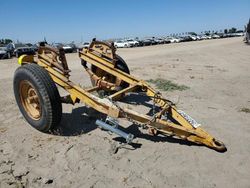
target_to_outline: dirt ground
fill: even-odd
[[[144,80],[159,78],[167,79],[179,84],[183,84],[191,88],[184,91],[162,92],[165,97],[177,103],[177,107],[185,111],[201,123],[203,128],[226,144],[228,151],[224,153],[219,153],[206,147],[187,144],[172,138],[162,137],[154,137],[138,133],[128,125],[127,129],[137,136],[135,140],[135,148],[129,147],[121,149],[115,155],[110,152],[112,147],[117,141],[117,136],[98,129],[94,123],[97,118],[102,118],[99,114],[81,104],[75,106],[63,104],[63,116],[58,134],[47,134],[39,132],[30,126],[21,115],[14,99],[12,84],[14,71],[18,66],[16,58],[8,60],[0,60],[0,176],[0,187],[52,187],[89,187],[94,188],[101,187],[128,187],[132,188],[184,187],[191,188],[230,187],[250,187],[250,122],[250,113],[241,112],[241,108],[250,108],[250,46],[245,45],[240,38],[224,39],[154,46],[139,48],[119,49],[118,54],[124,58],[129,66],[132,74]],[[72,71],[72,80],[85,86],[90,86],[89,79],[83,71],[77,54],[67,54],[69,66]]]

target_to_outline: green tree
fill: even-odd
[[[229,28],[229,33],[236,33],[237,29],[233,27],[230,29]]]
[[[3,45],[7,44],[12,43],[12,40],[10,39],[1,39],[0,42],[0,44],[5,44]]]
[[[8,44],[14,42],[10,39],[5,39],[5,44]]]
[[[189,32],[190,35],[194,35],[196,36],[198,35],[194,32]]]

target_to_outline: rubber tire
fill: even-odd
[[[55,83],[54,83],[52,79],[46,70],[36,64],[31,63],[22,66],[17,69],[14,76],[13,87],[16,101],[21,112],[24,117],[29,124],[36,129],[43,132],[47,132],[51,129],[59,124],[61,120],[62,114],[62,106],[59,93]],[[19,83],[24,80],[29,81],[34,87],[38,94],[41,105],[42,110],[41,119],[37,120],[32,119],[25,110],[21,102],[19,94]]]
[[[126,63],[120,56],[116,55],[116,56],[118,60],[115,67],[116,68],[128,74],[130,74],[130,71],[127,64]],[[105,92],[99,91],[98,93],[102,98],[105,95],[107,95],[112,94],[106,91]],[[129,86],[129,84],[125,82],[122,82],[121,85],[121,89],[123,89]],[[91,71],[94,73],[96,73],[96,69],[97,67],[93,65],[91,65]],[[95,86],[95,84],[93,80],[91,80],[92,86]]]

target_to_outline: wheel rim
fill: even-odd
[[[35,120],[39,120],[41,117],[41,105],[39,97],[37,93],[37,92],[34,87],[29,81],[25,80],[26,81],[21,81],[19,87],[19,93],[22,105],[27,113],[31,118]]]

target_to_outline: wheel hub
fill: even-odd
[[[25,81],[20,82],[20,94],[21,102],[25,110],[30,117],[35,120],[39,120],[41,117],[41,107],[39,97],[37,93],[37,92],[34,87],[29,81],[25,80]]]

